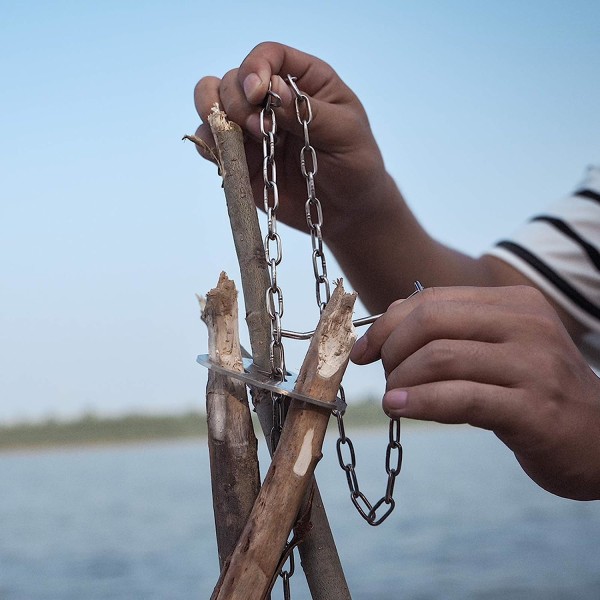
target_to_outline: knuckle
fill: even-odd
[[[194,88],[194,97],[197,99],[201,98],[204,94],[209,81],[212,77],[206,76],[200,79],[196,84]]]
[[[465,399],[464,412],[464,417],[459,420],[473,426],[485,429],[492,429],[492,424],[488,423],[487,414],[482,404],[477,397],[473,396]]]
[[[238,69],[234,69],[225,74],[221,81],[217,100],[219,100],[222,105],[223,110],[227,113],[229,119],[239,124],[243,124],[248,116],[257,110],[250,105],[237,78]]]
[[[433,293],[423,298],[415,309],[413,315],[416,326],[424,330],[427,328],[434,327],[441,321],[442,313],[442,308],[437,296]]]
[[[429,301],[438,301],[444,294],[444,288],[433,286],[432,287],[428,287],[424,289],[418,294],[414,297],[419,298],[427,299]]]
[[[546,374],[540,380],[546,389],[546,393],[554,397],[558,394],[562,396],[565,382],[569,380],[573,375],[570,361],[566,360],[563,353],[547,349],[542,352],[537,362],[539,373]]]
[[[389,372],[386,377],[386,390],[404,387],[407,383],[407,379],[400,365]]]
[[[532,329],[541,339],[545,339],[548,344],[555,344],[560,339],[562,330],[558,327],[559,323],[557,316],[552,309],[548,306],[546,310],[544,307],[533,307],[528,313],[526,317],[529,325]]]
[[[533,307],[538,310],[542,309],[547,310],[550,306],[544,294],[537,288],[530,285],[519,285],[512,288],[512,289],[519,299],[525,304],[530,307]]]
[[[194,90],[194,102],[197,110],[202,119],[205,120],[213,103],[218,100],[218,90],[220,82],[219,78],[212,76],[205,76],[196,83]]]
[[[250,54],[258,53],[262,54],[280,48],[281,44],[271,41],[264,41],[257,44],[253,49]]]
[[[419,360],[433,375],[441,372],[445,372],[453,365],[455,356],[449,340],[436,340],[428,343],[421,349]]]
[[[541,291],[537,288],[533,286],[529,285],[519,285],[515,287],[516,292],[525,298],[533,300],[543,299],[544,297]]]
[[[400,362],[397,357],[395,351],[391,349],[389,344],[384,343],[381,348],[380,352],[380,356],[381,360],[384,370],[389,378],[390,373],[394,371]]]
[[[238,69],[231,69],[224,75],[221,81],[220,86],[220,90],[221,95],[226,97],[229,94],[238,90],[239,88],[239,84],[237,80],[237,75]]]

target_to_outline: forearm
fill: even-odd
[[[392,178],[387,173],[380,190],[374,190],[372,194],[385,195],[385,200],[378,198],[364,198],[362,205],[368,208],[362,213],[348,215],[338,221],[326,240],[353,287],[358,291],[360,299],[371,312],[383,312],[390,303],[409,294],[414,291],[413,282],[419,280],[424,286],[477,285],[493,285],[486,263],[459,252],[440,243],[427,234],[408,207]],[[326,236],[328,224],[324,224],[323,230]],[[368,210],[369,205],[378,209]]]

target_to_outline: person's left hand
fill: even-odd
[[[395,302],[355,345],[351,357],[356,364],[366,364],[381,358],[388,379],[382,405],[387,415],[450,423],[466,423],[493,431],[515,454],[523,469],[538,485],[555,494],[575,499],[600,499],[600,382],[574,344],[553,308],[536,288],[525,286],[489,288],[457,287],[427,289],[407,300]]]

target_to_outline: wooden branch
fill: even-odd
[[[309,514],[309,529],[301,534],[303,540],[298,548],[302,568],[306,576],[307,583],[313,600],[351,600],[351,596],[333,536],[323,501],[316,480],[313,475],[312,483],[304,499],[299,515]]]
[[[212,600],[262,600],[269,593],[272,582],[277,573],[278,564],[307,489],[311,483],[315,466],[322,456],[321,451],[329,417],[329,411],[294,399],[290,406],[281,438],[247,524],[212,596]],[[334,402],[355,338],[352,316],[356,295],[345,293],[341,284],[335,290],[321,317],[296,383],[295,390],[324,401]]]
[[[266,372],[270,372],[270,344],[271,340],[270,319],[267,312],[266,291],[270,284],[269,276],[266,264],[264,246],[247,166],[242,130],[238,125],[228,120],[225,114],[215,105],[208,119],[216,144],[219,168],[222,178],[229,218],[240,271],[245,309],[245,317],[249,333],[253,363]],[[252,393],[254,406],[270,452],[272,453],[270,435],[273,419],[271,394],[260,389],[253,389]],[[192,141],[197,142],[191,135],[187,137]]]
[[[206,400],[208,428],[208,439],[214,512],[219,562],[221,569],[231,554],[247,521],[260,487],[260,477],[257,453],[257,442],[254,432],[244,383],[210,370],[208,377]],[[231,370],[242,371],[243,367],[239,338],[238,325],[237,291],[234,284],[225,273],[221,273],[217,286],[207,294],[201,317],[208,329],[209,356],[212,361]]]
[[[265,251],[252,192],[244,148],[242,131],[238,125],[227,120],[225,113],[215,107],[208,119],[218,150],[229,217],[241,274],[243,295],[246,308],[246,319],[249,332],[254,363],[262,369],[269,370],[270,366],[269,350],[270,346],[270,320],[266,307],[266,291],[270,284],[265,258]]]
[[[225,114],[216,105],[208,119],[217,147],[218,159],[238,261],[240,266],[243,293],[253,361],[261,369],[267,372],[271,369],[269,351],[271,338],[270,321],[267,310],[266,289],[271,285],[265,258],[263,241],[249,177],[241,128],[228,120]],[[311,522],[313,526],[308,532],[299,548],[302,565],[314,600],[350,600],[351,597],[318,487],[315,481],[313,493],[308,497],[312,498]],[[254,406],[269,450],[272,454],[270,434],[273,422],[272,402],[270,392],[255,387],[252,392]],[[310,507],[304,506],[301,512],[305,514]],[[195,142],[193,136],[188,138]]]

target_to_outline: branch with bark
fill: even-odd
[[[257,450],[257,440],[255,436],[245,386],[242,382],[211,370],[208,375],[206,398],[208,437],[213,503],[219,560],[221,570],[231,554],[246,523],[260,487],[260,477]],[[211,361],[230,370],[243,371],[238,325],[237,291],[234,283],[222,272],[217,286],[207,293],[201,315],[208,329],[208,348]]]

